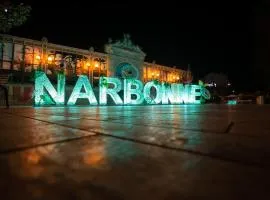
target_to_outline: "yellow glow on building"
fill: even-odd
[[[41,58],[40,55],[36,55],[35,59],[38,60],[42,59]]]
[[[49,56],[48,59],[49,62],[51,62],[55,59],[54,58],[53,56]]]

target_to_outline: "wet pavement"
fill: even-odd
[[[164,106],[82,107],[65,107],[43,108],[21,107],[0,110],[0,178],[1,199],[111,199],[251,199],[270,199],[269,183],[270,177],[270,106],[246,105],[229,106],[223,105],[194,105],[168,106]]]

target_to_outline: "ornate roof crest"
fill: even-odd
[[[121,48],[137,52],[143,54],[145,53],[140,49],[141,48],[137,45],[133,44],[133,43],[130,38],[130,35],[128,34],[124,34],[124,36],[122,40],[119,40],[114,43],[111,44],[113,48],[114,47]]]

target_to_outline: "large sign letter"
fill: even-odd
[[[142,91],[143,89],[143,85],[141,81],[140,80],[132,79],[124,79],[124,104],[131,104],[135,105],[138,104],[142,104],[144,100],[144,97]],[[136,97],[136,99],[132,99],[132,95],[135,95]],[[131,88],[134,87],[136,88]]]
[[[97,100],[95,96],[92,88],[86,75],[80,75],[78,79],[70,97],[67,103],[67,105],[75,105],[78,98],[85,98],[89,100],[90,105],[97,105]],[[86,92],[81,92],[82,89],[86,90],[84,91]]]
[[[121,85],[122,85],[120,80],[117,78],[101,77],[99,83],[99,101],[100,105],[107,105],[107,95],[110,95],[113,100],[114,101],[116,105],[122,105],[123,103],[123,102],[118,93],[122,88]],[[113,85],[113,88],[109,88],[109,84]]]
[[[172,104],[179,104],[183,102],[180,101],[179,84],[164,84],[163,82],[162,87],[162,104],[168,104],[170,100],[171,105]]]
[[[189,98],[189,103],[200,104],[201,102],[201,98],[200,100],[201,94],[201,86],[199,85],[191,85],[191,88]]]
[[[179,84],[179,88],[180,96],[181,96],[180,101],[184,103],[199,104],[200,104],[201,91],[201,86],[197,85],[187,85]]]
[[[144,97],[147,103],[150,104],[159,104],[161,102],[162,98],[162,88],[160,84],[156,84],[154,83],[156,82],[152,81],[147,83],[146,84],[144,88]],[[155,95],[151,94],[151,90],[154,88],[155,89],[155,93],[156,93],[155,97],[152,97]]]
[[[51,104],[60,105],[64,105],[65,95],[65,75],[61,74],[58,74],[57,88],[57,92],[44,72],[40,71],[36,71],[35,74],[35,88],[34,92],[35,98],[35,105],[46,105]],[[47,93],[43,90],[46,89]]]

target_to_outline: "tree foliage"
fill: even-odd
[[[213,72],[208,74],[203,78],[205,79],[203,79],[205,83],[214,83],[212,82],[216,83],[217,87],[226,87],[228,82],[228,78],[226,74],[218,73],[213,73]]]
[[[25,23],[29,16],[30,16],[31,8],[30,6],[22,4],[16,5],[8,5],[0,4],[0,32],[7,32],[14,27],[20,26]]]

